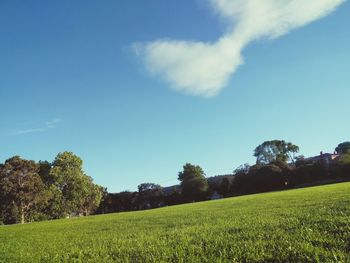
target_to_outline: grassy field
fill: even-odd
[[[153,210],[86,217],[20,225],[0,227],[0,262],[168,262],[350,262],[350,183],[339,184],[254,195],[169,207]]]

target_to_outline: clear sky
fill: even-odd
[[[264,140],[284,139],[300,146],[300,153],[306,156],[315,155],[321,151],[332,152],[338,143],[350,140],[350,30],[350,2],[346,1],[312,22],[296,23],[279,33],[271,30],[262,36],[249,28],[238,30],[240,21],[246,21],[247,13],[230,13],[234,19],[229,24],[208,1],[184,0],[153,0],[83,1],[32,1],[0,0],[0,163],[16,154],[28,159],[52,161],[59,151],[72,151],[84,160],[84,167],[88,174],[110,191],[135,190],[139,183],[154,182],[165,186],[177,183],[177,174],[187,161],[202,166],[208,176],[229,173],[241,163],[254,163],[253,149]],[[195,71],[188,64],[190,60],[197,69],[202,57],[219,58],[214,66],[201,72]],[[152,43],[168,44],[164,57],[157,46],[151,50]],[[254,32],[238,46],[236,40],[245,32]],[[217,72],[218,65],[228,65],[228,72]],[[215,43],[227,36],[225,48]],[[153,60],[157,54],[159,61]]]

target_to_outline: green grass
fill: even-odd
[[[261,194],[169,207],[153,210],[95,216],[11,226],[0,226],[0,262],[168,262],[350,262],[350,183],[337,184],[286,191]]]

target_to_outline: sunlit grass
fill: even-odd
[[[153,210],[94,216],[20,225],[0,227],[0,262],[160,262],[327,262],[350,262],[350,183],[340,184],[261,194],[169,207]]]

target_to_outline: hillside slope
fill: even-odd
[[[0,262],[168,262],[279,262],[350,262],[350,183],[337,184],[286,191],[252,195],[164,208],[153,210],[95,216],[29,224],[28,225],[0,226]]]

